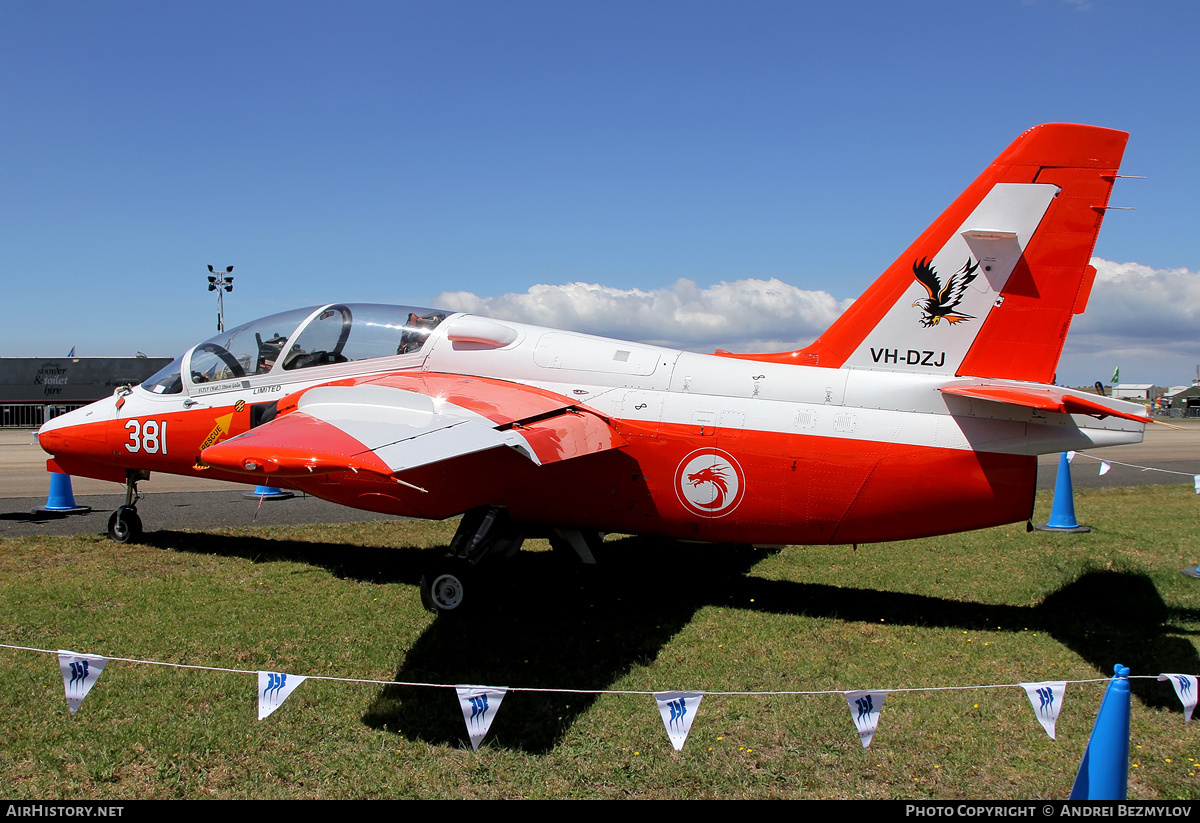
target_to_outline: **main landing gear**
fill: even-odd
[[[137,491],[137,481],[149,479],[149,472],[142,470],[126,470],[126,502],[111,514],[108,523],[108,533],[111,540],[120,543],[134,543],[138,542],[143,532],[142,522],[137,512],[136,503],[140,496]]]
[[[510,557],[519,550],[526,537],[511,520],[506,509],[499,506],[484,506],[469,511],[464,514],[445,557],[428,570],[421,579],[420,588],[422,603],[427,610],[438,615],[460,614],[467,610],[476,598],[474,579],[475,567],[488,556]]]
[[[469,511],[464,514],[446,554],[423,575],[420,584],[421,600],[426,609],[440,616],[465,613],[479,600],[479,591],[483,584],[478,573],[479,564],[486,558],[506,558],[514,556],[528,536],[542,536],[535,530],[531,533],[512,521],[506,509],[499,506],[484,506]],[[595,564],[592,550],[602,542],[602,537],[598,532],[573,529],[554,529],[547,535],[553,548],[563,556],[574,554],[585,564]]]
[[[420,587],[422,602],[427,610],[439,615],[460,612],[464,603],[464,597],[472,576],[472,568],[467,561],[455,558],[446,558],[433,566],[422,576]]]

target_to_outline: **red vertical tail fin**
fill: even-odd
[[[1128,136],[1125,132],[1083,125],[1045,124],[1028,130],[1009,146],[820,338],[803,350],[751,358],[821,366],[892,370],[1051,382],[1072,316],[1084,311],[1095,273],[1089,262]]]

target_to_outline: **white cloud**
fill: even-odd
[[[656,290],[620,289],[596,284],[534,285],[526,293],[484,297],[467,292],[449,292],[436,296],[435,305],[511,320],[699,351],[721,348],[744,352],[783,351],[804,347],[829,326],[853,300],[852,296],[836,297],[827,292],[801,289],[777,280],[743,279],[703,288],[683,278],[670,287]],[[1098,272],[1086,313],[1074,319],[1059,371],[1060,382],[1085,386],[1098,379],[1107,380],[1117,364],[1126,382],[1183,383],[1189,381],[1200,358],[1200,275],[1186,269],[1155,269],[1136,263],[1119,263],[1093,258]]]
[[[1097,276],[1087,310],[1073,325],[1072,333],[1088,339],[1092,345],[1151,345],[1155,346],[1181,344],[1195,346],[1200,328],[1200,275],[1184,268],[1156,270],[1138,263],[1119,263],[1093,258],[1092,263],[1097,269]]]
[[[434,304],[498,318],[708,352],[717,347],[740,351],[791,350],[810,343],[853,301],[836,299],[827,292],[800,289],[778,280],[746,279],[721,283],[702,289],[690,280],[681,279],[668,288],[654,290],[620,289],[595,284],[535,285],[525,293],[484,298],[468,292],[449,292],[438,295]]]
[[[1124,382],[1154,382],[1160,385],[1188,383],[1200,358],[1200,274],[1183,268],[1157,270],[1138,263],[1118,263],[1094,257],[1091,261],[1098,271],[1086,312],[1074,320],[1066,345],[1060,372],[1087,369],[1087,374],[1074,381],[1107,380],[1115,366],[1120,365]]]

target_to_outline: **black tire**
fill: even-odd
[[[421,603],[429,611],[439,616],[463,614],[469,602],[471,567],[463,560],[446,559],[436,564],[423,575],[420,583]]]
[[[137,543],[143,532],[142,523],[139,516],[133,507],[121,506],[110,517],[108,523],[108,533],[111,540],[120,543]]]

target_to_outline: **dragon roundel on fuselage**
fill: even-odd
[[[728,481],[725,475],[724,467],[716,465],[707,466],[696,472],[687,475],[687,479],[695,488],[707,482],[714,487],[714,497],[712,501],[706,503],[693,501],[697,506],[717,510],[721,509],[725,503],[725,498],[729,490]]]

